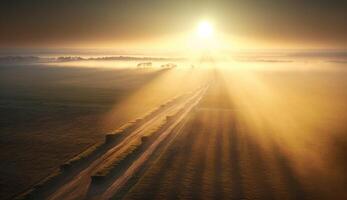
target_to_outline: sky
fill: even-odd
[[[231,48],[252,49],[347,49],[347,0],[215,0],[196,0],[192,1],[186,0],[103,0],[0,0],[0,48],[113,48],[118,49],[134,48],[141,49],[180,48],[194,30],[198,22],[202,20],[209,20],[215,29]]]

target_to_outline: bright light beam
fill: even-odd
[[[199,23],[197,29],[197,34],[200,38],[207,39],[212,37],[213,35],[214,29],[213,31],[213,26],[207,21],[203,21]]]

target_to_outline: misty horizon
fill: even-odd
[[[343,200],[347,197],[347,0],[139,0],[0,0],[0,200],[183,200],[242,200]]]

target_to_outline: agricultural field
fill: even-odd
[[[127,67],[117,67],[117,63],[107,64],[114,67],[95,67],[97,63],[93,63],[93,67],[85,66],[87,62],[77,66],[68,63],[63,66],[54,63],[44,64],[1,65],[0,70],[0,110],[1,114],[0,123],[0,157],[2,161],[0,165],[0,199],[6,199],[26,190],[56,170],[61,165],[84,150],[97,143],[103,141],[105,134],[118,128],[124,124],[141,116],[166,101],[176,96],[193,89],[200,83],[199,76],[192,76],[191,70],[179,69],[175,70],[158,68],[144,69],[138,69],[129,62]],[[186,79],[189,76],[194,83],[184,86],[184,82],[176,80]]]
[[[265,67],[252,68],[251,63],[238,68],[209,65],[215,67],[187,68],[128,68],[104,69],[52,66],[40,68],[41,75],[34,73],[28,81],[12,76],[3,76],[3,110],[11,108],[12,112],[7,111],[12,118],[3,117],[2,138],[1,155],[6,160],[1,167],[6,193],[20,194],[18,199],[48,199],[53,200],[86,199],[90,200],[109,199],[301,199],[344,199],[346,195],[345,189],[347,177],[345,171],[347,166],[346,159],[346,116],[347,83],[344,77],[347,73],[342,65],[326,68],[326,63],[314,68],[299,61],[291,63],[267,63]],[[10,74],[27,68],[5,68],[4,72]],[[32,89],[29,93],[19,92],[28,85]],[[22,146],[11,146],[11,141],[21,141]],[[27,189],[14,190],[17,183]],[[5,176],[15,169],[14,176]],[[15,126],[16,119],[22,126]],[[95,85],[90,86],[91,79]]]
[[[0,0],[0,200],[224,200],[347,200],[347,0],[308,0],[296,1],[290,0],[244,1],[240,0],[172,1],[60,0]]]
[[[342,121],[327,121],[328,116],[321,118],[326,120],[324,125],[330,124],[331,130],[318,129],[316,124],[316,133],[311,133],[308,125],[298,133],[289,128],[292,124],[287,125],[286,133],[282,133],[278,127],[282,122],[282,118],[289,116],[289,112],[272,119],[276,122],[276,126],[265,120],[272,114],[268,109],[268,116],[262,116],[263,96],[254,97],[260,91],[249,90],[246,83],[251,84],[245,77],[249,78],[250,74],[239,73],[229,74],[225,70],[224,73],[216,73],[216,78],[195,111],[190,116],[187,125],[174,141],[159,157],[139,179],[135,185],[124,195],[124,199],[265,199],[345,199],[346,174],[344,170],[347,166],[344,162],[346,154],[345,150],[345,141],[340,141],[338,146],[330,146],[326,144],[330,141],[334,141],[336,136],[342,137],[347,129],[342,126],[337,127],[332,126]],[[272,87],[278,89],[287,95],[282,97],[294,98],[293,94],[300,95],[301,99],[307,101],[312,96],[304,93],[304,88],[292,92],[290,86],[296,86],[297,81],[312,81],[304,86],[314,92],[317,80],[323,80],[327,81],[328,77],[320,77],[319,72],[315,75],[297,72],[293,73],[287,72],[261,72],[256,75],[265,84],[270,82]],[[325,89],[329,88],[330,92],[346,85],[336,85],[331,82],[324,82],[320,87],[320,92],[329,92]],[[282,103],[293,104],[295,99],[285,99]],[[345,114],[341,113],[335,120],[344,120]],[[323,147],[322,142],[325,146],[323,151],[316,150],[317,146]],[[246,107],[251,102],[258,107]],[[298,110],[293,109],[293,112],[304,112],[304,109]],[[306,143],[307,137],[311,137],[311,143]],[[241,102],[242,95],[249,97]],[[277,106],[276,102],[274,97],[272,106]],[[318,105],[310,105],[318,111]],[[326,100],[327,96],[323,96],[321,101]],[[330,73],[336,79],[337,74]],[[282,107],[278,111],[286,110]],[[315,95],[320,95],[318,90]],[[336,105],[330,104],[331,108]]]

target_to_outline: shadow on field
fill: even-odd
[[[273,153],[275,158],[275,163],[278,167],[279,168],[279,172],[282,176],[283,180],[283,183],[290,199],[299,199],[303,200],[308,199],[307,194],[303,187],[303,186],[300,182],[299,183],[298,176],[293,170],[291,166],[292,166],[289,160],[286,156],[285,152],[282,151],[280,147],[278,147],[278,145],[273,143],[272,150]]]
[[[223,190],[223,178],[222,180],[223,172],[223,159],[222,159],[224,155],[223,148],[223,144],[224,136],[225,126],[217,126],[216,133],[215,141],[215,145],[216,149],[214,155],[215,170],[214,175],[215,173],[215,179],[213,184],[214,186],[214,197],[217,199],[223,199],[224,195]],[[217,119],[223,119],[223,113],[218,113]]]
[[[184,176],[187,172],[187,164],[191,158],[192,157],[192,153],[193,147],[196,141],[195,138],[199,137],[198,136],[198,131],[194,132],[193,133],[193,134],[185,134],[188,132],[185,132],[184,138],[183,136],[182,139],[188,142],[180,143],[177,146],[180,150],[178,157],[181,158],[178,162],[179,163],[177,167],[177,173],[174,178],[172,184],[173,182],[173,187],[171,187],[168,193],[169,200],[170,199],[178,199],[179,197],[180,191],[180,187],[179,187],[184,181]],[[193,121],[193,123],[191,127],[190,125],[187,131],[188,131],[189,133],[193,126],[194,127],[199,127],[199,121]]]
[[[228,95],[229,87],[217,72],[206,94],[199,105],[191,123],[187,124],[185,130],[163,156],[155,165],[160,165],[159,170],[154,166],[136,186],[130,192],[125,199],[139,199],[150,190],[150,199],[258,199],[262,200],[283,199],[345,199],[346,195],[345,188],[347,177],[343,174],[339,175],[339,171],[344,172],[347,166],[346,155],[347,144],[343,133],[331,140],[333,154],[322,149],[322,154],[333,155],[326,162],[331,163],[329,173],[319,174],[317,170],[310,171],[312,165],[320,165],[320,160],[307,166],[302,166],[301,159],[310,158],[305,152],[297,152],[296,146],[287,145],[290,141],[285,140],[281,132],[272,125],[273,121],[267,121],[269,116],[263,117],[255,107],[252,113],[239,106],[242,102],[236,102],[236,96]],[[289,129],[285,134],[291,134]],[[249,101],[245,97],[243,101]],[[338,167],[332,166],[338,163]]]
[[[204,174],[206,167],[207,154],[208,153],[206,150],[201,152],[195,153],[195,155],[194,156],[197,161],[194,166],[196,167],[192,173],[192,182],[190,186],[191,186],[191,195],[193,199],[202,199],[203,195],[203,182]],[[200,149],[201,149],[208,146],[209,141],[204,140],[202,145],[204,146],[202,148],[200,145]],[[203,132],[203,131],[199,133],[204,135],[202,136],[206,136],[206,132]]]
[[[232,183],[231,187],[232,195],[231,195],[233,199],[244,199],[245,197],[243,189],[243,185],[241,167],[240,148],[240,144],[241,142],[239,137],[239,133],[236,128],[236,122],[234,121],[230,123],[232,124],[231,129],[228,135],[229,137],[230,152],[231,178],[231,183]]]
[[[160,186],[165,185],[165,180],[167,172],[171,170],[176,171],[175,175],[172,180],[172,186],[169,190],[167,194],[168,199],[175,199],[179,198],[179,193],[181,185],[183,181],[184,176],[187,171],[187,163],[188,163],[192,153],[192,148],[195,142],[194,138],[196,137],[198,132],[195,134],[185,134],[180,139],[187,141],[187,143],[180,142],[173,144],[170,148],[166,153],[165,158],[164,156],[162,164],[153,177],[157,184],[151,185],[151,189],[147,190],[146,199],[154,199],[159,196]]]
[[[37,184],[53,172],[57,171],[57,167],[75,155],[104,138],[104,129],[98,124],[105,113],[115,103],[136,92],[171,70],[164,69],[142,72],[138,70],[131,70],[119,69],[115,70],[77,69],[46,67],[28,67],[32,71],[26,76],[11,77],[1,80],[4,84],[0,87],[6,89],[2,96],[12,105],[0,108],[9,114],[6,119],[0,120],[3,125],[1,129],[5,134],[1,135],[0,143],[1,149],[0,158],[4,161],[0,168],[0,185],[4,185],[0,192],[0,199],[7,199]],[[13,67],[9,69],[2,69],[9,74],[25,72],[29,69],[23,67]],[[118,126],[125,121],[131,120],[124,118],[114,121],[113,125]],[[17,172],[8,177],[8,172]],[[62,178],[66,181],[74,176]],[[19,92],[23,90],[33,92]],[[21,145],[17,146],[19,141]]]

